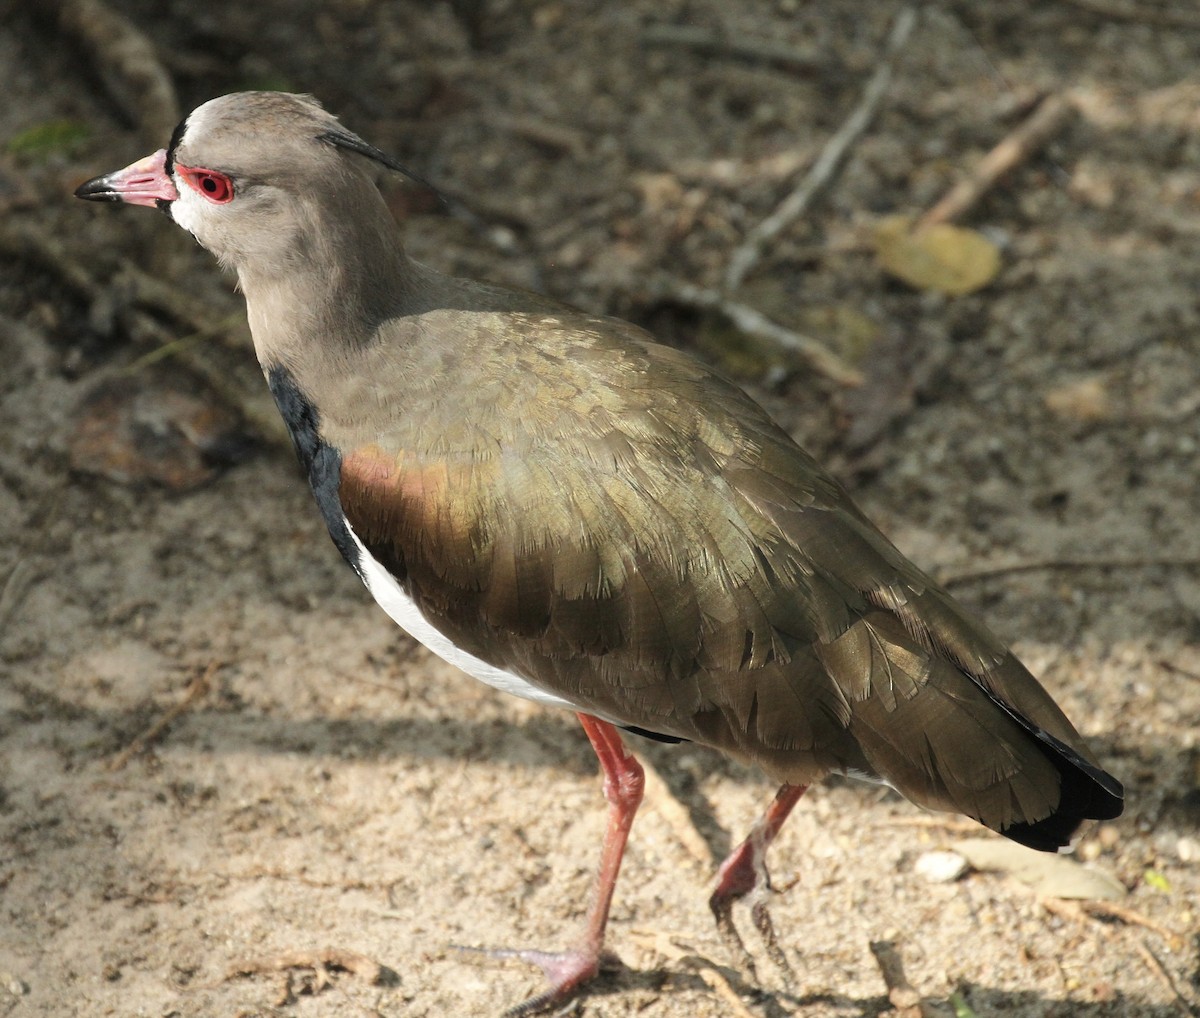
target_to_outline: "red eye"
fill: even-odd
[[[234,198],[234,188],[232,180],[225,174],[207,169],[186,167],[176,163],[176,171],[192,189],[214,204],[226,204]]]

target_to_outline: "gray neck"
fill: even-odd
[[[239,284],[246,298],[249,321],[258,357],[264,369],[304,362],[320,350],[326,356],[337,356],[339,348],[359,349],[370,341],[383,321],[406,313],[413,304],[419,276],[403,251],[396,224],[374,186],[364,181],[368,189],[349,202],[343,193],[336,208],[324,207],[318,195],[306,205],[280,257],[238,267]]]

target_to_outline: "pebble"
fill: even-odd
[[[0,986],[10,994],[15,997],[20,997],[26,995],[29,991],[28,985],[21,979],[11,972],[5,971],[0,971]]]
[[[932,851],[921,854],[914,865],[914,872],[932,883],[948,883],[960,879],[969,869],[969,863],[962,855],[948,851]]]

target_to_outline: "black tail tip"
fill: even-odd
[[[1009,839],[1037,850],[1051,852],[1068,847],[1082,825],[1086,820],[1110,820],[1119,817],[1124,809],[1124,790],[1121,782],[1105,771],[1072,754],[1074,759],[1061,761],[1065,765],[1061,769],[1062,784],[1059,807],[1050,816],[1038,821],[1016,823],[999,832]]]

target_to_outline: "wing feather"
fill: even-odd
[[[478,329],[456,369],[455,392],[477,386],[490,395],[464,426],[461,407],[443,405],[429,389],[420,405],[399,408],[384,432],[330,428],[344,451],[340,495],[346,517],[369,549],[391,564],[430,623],[473,655],[570,699],[579,709],[665,735],[694,739],[754,760],[781,780],[803,782],[832,769],[875,773],[923,805],[964,812],[997,829],[1039,823],[1056,811],[1064,781],[1095,782],[1095,761],[1053,701],[995,637],[902,556],[861,514],[841,489],[739,389],[674,351],[648,343],[630,326],[601,319],[543,319],[536,350],[513,345],[521,330],[510,314]],[[498,391],[494,376],[513,380]]]

